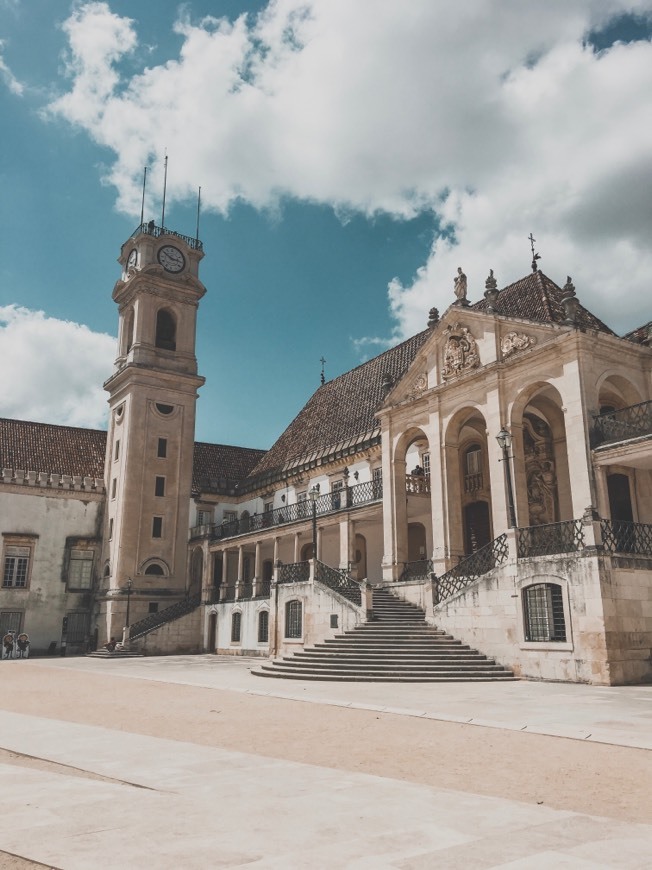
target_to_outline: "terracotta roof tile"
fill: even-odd
[[[0,419],[0,467],[58,474],[75,475],[103,478],[107,432],[103,431],[16,420]]]
[[[538,271],[529,274],[523,278],[509,285],[500,291],[495,306],[496,313],[508,317],[516,317],[540,322],[559,323],[564,322],[564,313],[561,301],[565,294],[563,290],[542,272]],[[615,335],[613,331],[594,315],[580,304],[578,312],[578,324],[582,327]],[[487,300],[483,299],[471,306],[474,310],[485,311],[487,304]]]
[[[367,362],[323,385],[317,390],[252,472],[252,479],[277,470],[297,459],[321,452],[367,433],[371,436],[379,425],[375,415],[383,397],[382,379],[385,374],[391,374],[394,384],[402,378],[420,348],[430,334],[430,330],[425,330]]]
[[[221,492],[233,489],[236,483],[243,481],[265,454],[264,450],[199,442],[195,442],[193,473],[193,483],[192,487],[194,492]]]
[[[647,343],[652,332],[652,321],[651,321],[623,335],[623,338],[632,342],[640,344]]]

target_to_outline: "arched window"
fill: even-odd
[[[260,610],[258,617],[258,643],[267,643],[269,638],[269,611],[265,610]]]
[[[285,609],[285,637],[291,639],[302,638],[302,604],[298,599],[287,602]]]
[[[173,315],[166,309],[160,309],[157,314],[156,329],[156,347],[173,351],[176,350],[176,323]]]
[[[232,615],[231,628],[231,643],[240,643],[241,637],[241,621],[242,615],[240,611],[234,611]]]
[[[526,587],[523,591],[523,602],[525,629],[524,633],[526,641],[535,642],[566,642],[566,632],[562,588],[559,584],[542,583]]]
[[[483,489],[482,460],[482,452],[480,444],[474,444],[465,451],[464,458],[464,491],[468,493],[476,492]]]
[[[152,576],[163,576],[165,572],[161,565],[157,563],[153,563],[148,566],[145,570],[144,574]]]

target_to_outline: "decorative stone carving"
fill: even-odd
[[[416,378],[409,393],[409,397],[412,399],[419,399],[428,386],[427,373],[421,373]]]
[[[430,329],[439,323],[439,313],[438,308],[434,307],[430,309],[429,314],[427,325]]]
[[[522,333],[511,332],[502,337],[501,344],[501,351],[504,359],[518,352],[526,349],[536,344],[536,338]]]
[[[442,372],[443,379],[447,380],[469,370],[479,367],[480,359],[476,342],[468,328],[456,323],[446,328],[447,339],[444,349],[444,356]]]
[[[485,283],[485,297],[487,304],[487,311],[492,314],[495,310],[495,304],[499,294],[497,287],[497,282],[494,276],[493,269],[491,269]]]
[[[558,487],[552,433],[547,423],[537,416],[528,414],[523,417],[523,440],[528,499],[529,525],[532,526],[556,522],[558,518]]]

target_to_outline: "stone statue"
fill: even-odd
[[[467,277],[463,272],[461,267],[458,267],[457,274],[454,279],[454,292],[458,302],[463,305],[467,304]]]

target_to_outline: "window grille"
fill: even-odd
[[[241,620],[242,614],[238,610],[232,614],[231,631],[231,642],[239,643],[241,638]]]
[[[29,563],[31,552],[29,547],[23,547],[7,546],[5,549],[5,555],[3,581],[3,588],[25,588],[27,584],[27,579]]]
[[[373,498],[380,498],[382,495],[382,467],[377,467],[372,470]]]
[[[302,638],[302,606],[301,602],[297,600],[287,602],[285,610],[285,638]]]
[[[533,642],[566,642],[566,635],[562,589],[559,584],[536,584],[525,589],[523,594],[525,625],[525,640]]]
[[[4,611],[0,613],[0,638],[10,631],[18,633],[21,631],[22,617],[22,612],[18,611]]]
[[[421,456],[421,461],[425,476],[428,477],[430,476],[431,465],[430,464],[430,453],[426,452]]]
[[[70,552],[70,557],[68,573],[68,585],[70,588],[83,589],[87,589],[91,588],[92,582],[92,573],[94,554],[92,550],[86,550],[72,549]]]
[[[269,613],[266,609],[259,612],[258,621],[258,643],[264,643],[268,642],[269,636]]]

